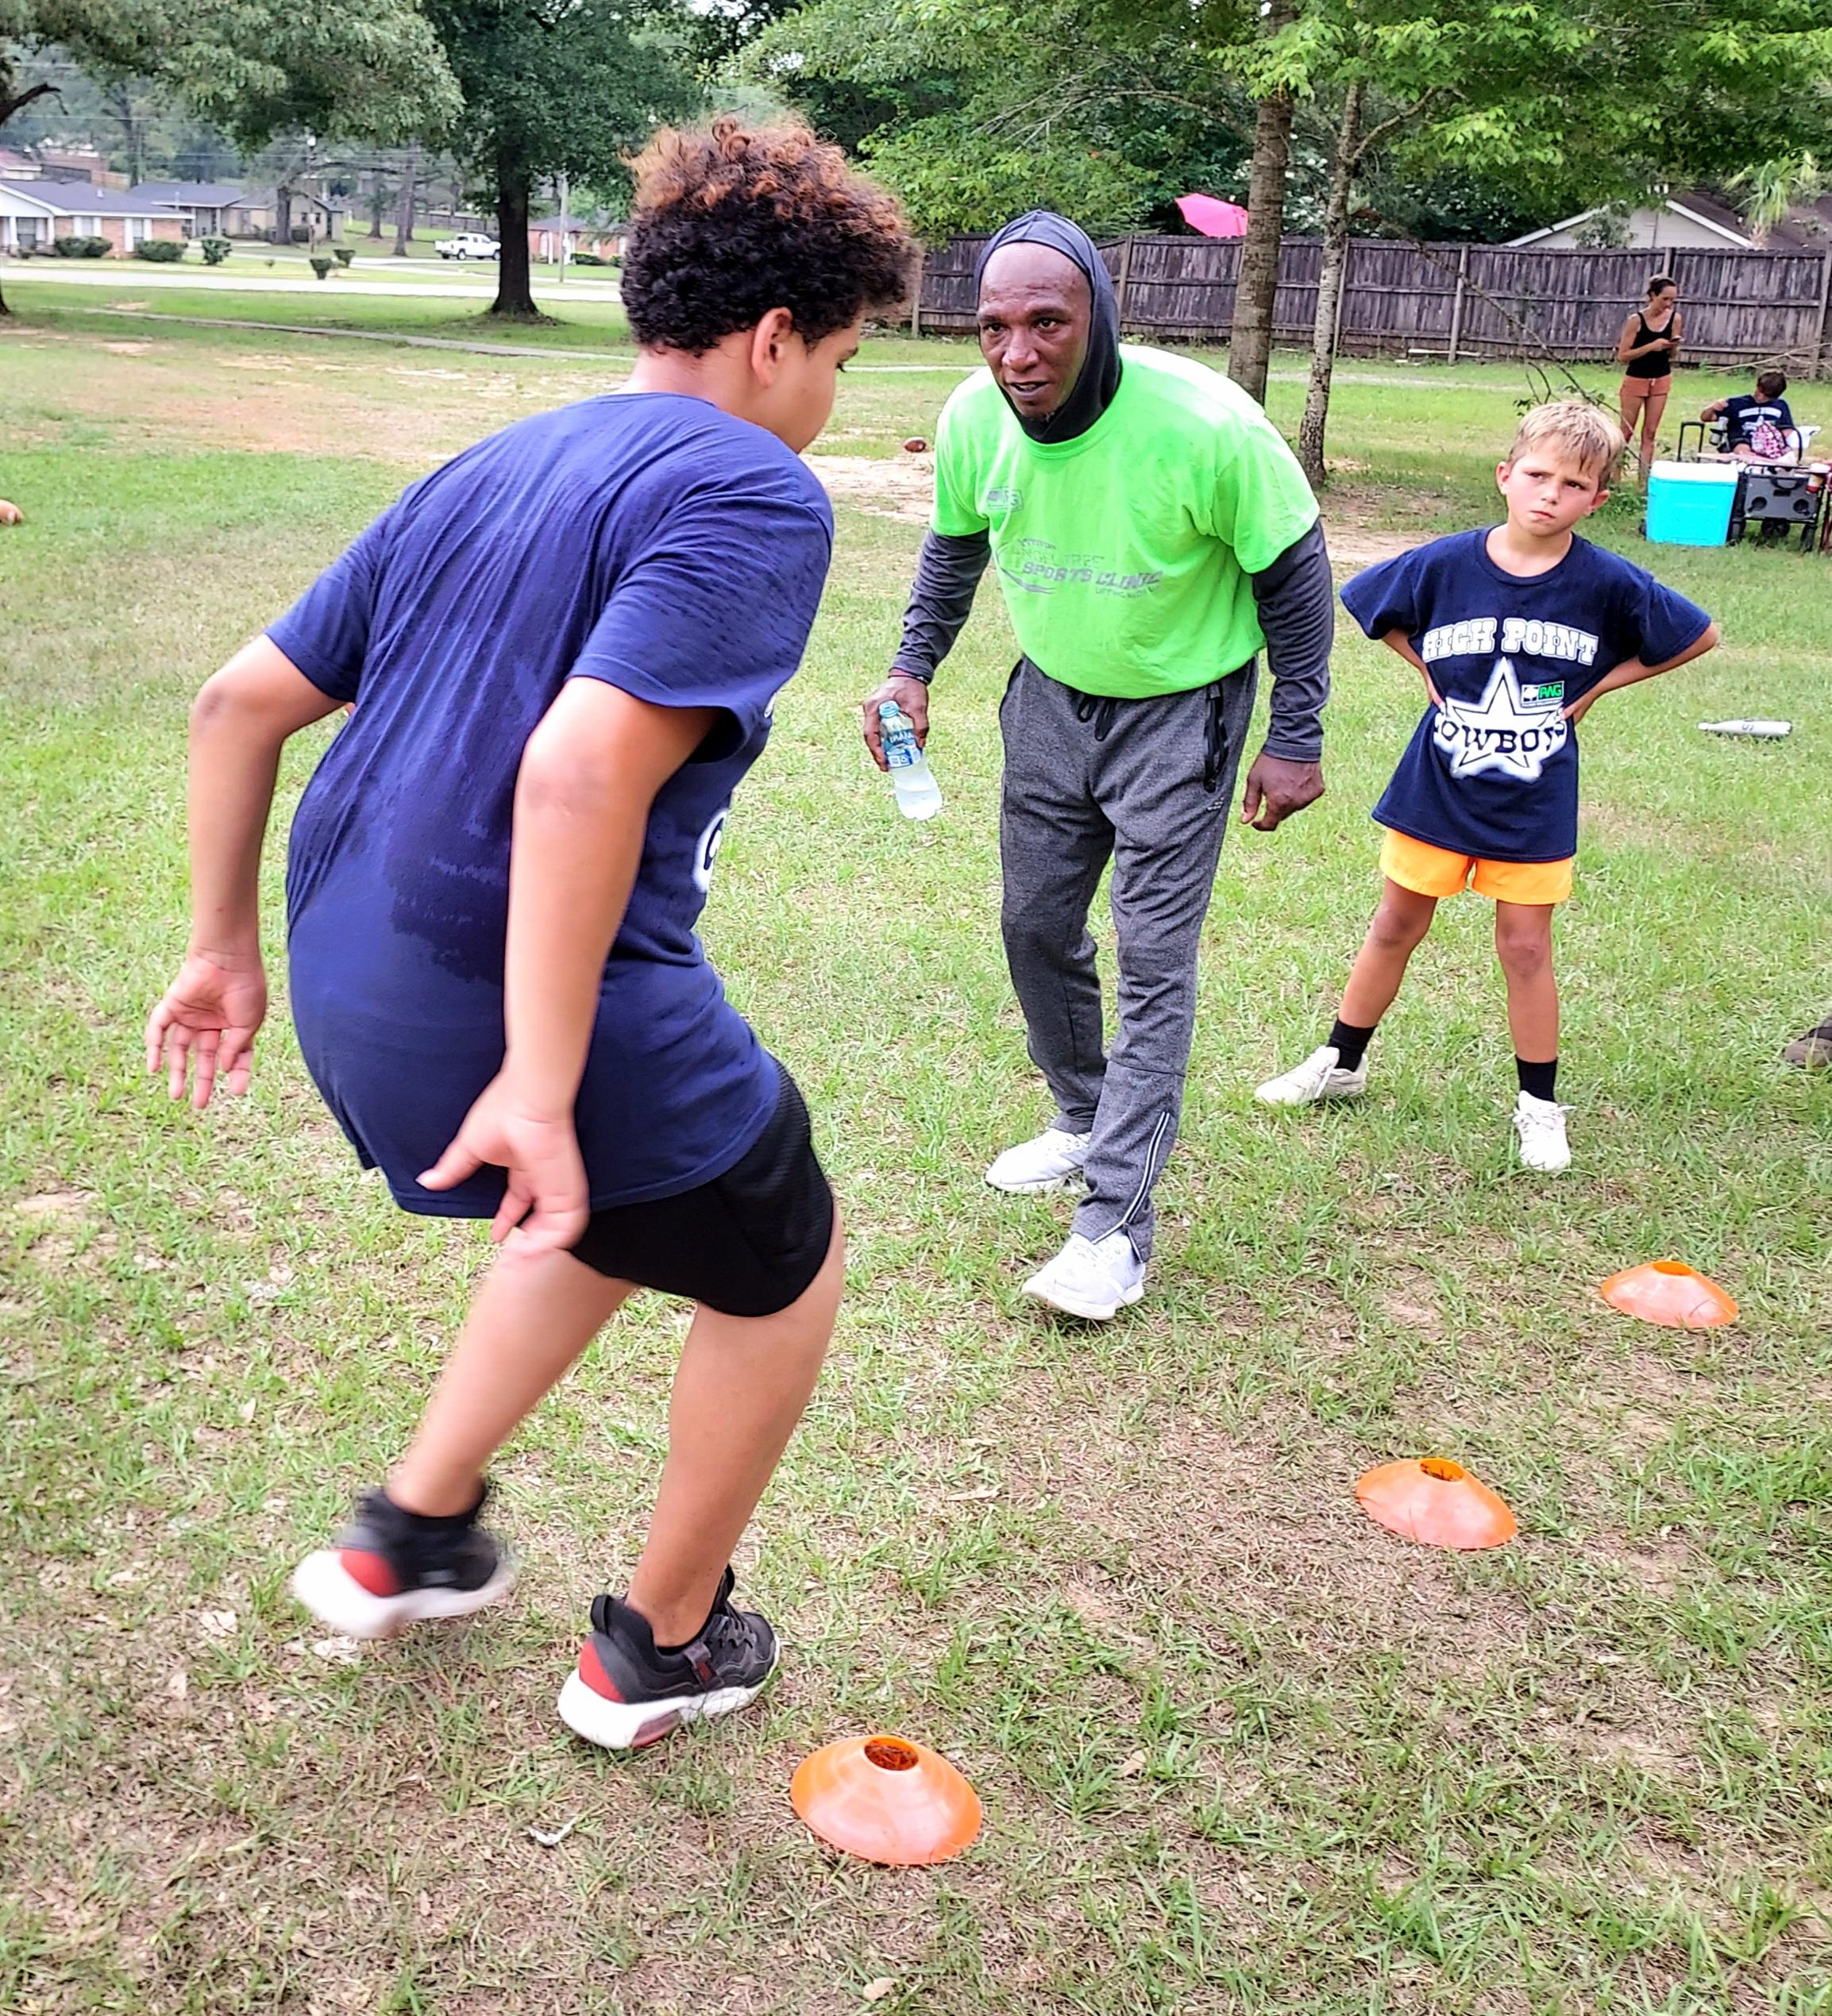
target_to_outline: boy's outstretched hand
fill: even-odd
[[[252,1070],[253,1041],[266,1016],[268,989],[259,954],[241,960],[194,953],[187,956],[175,980],[148,1018],[145,1039],[147,1069],[167,1072],[169,1096],[175,1101],[186,1097],[187,1076],[191,1102],[198,1111],[206,1108],[216,1089],[238,1096],[247,1090]]]
[[[572,1248],[583,1234],[590,1215],[588,1186],[571,1112],[550,1114],[533,1111],[499,1074],[480,1094],[436,1165],[418,1179],[428,1189],[451,1189],[487,1164],[506,1170],[508,1186],[492,1225],[491,1237],[510,1254],[526,1257]]]

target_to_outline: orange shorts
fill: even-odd
[[[1380,859],[1382,873],[1403,888],[1426,896],[1441,898],[1460,893],[1468,885],[1478,894],[1493,900],[1526,905],[1556,904],[1571,896],[1573,881],[1574,859],[1541,863],[1499,862],[1455,853],[1390,829],[1385,831]]]

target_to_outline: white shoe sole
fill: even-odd
[[[774,1659],[769,1672],[758,1683],[748,1687],[728,1687],[673,1702],[626,1704],[610,1701],[586,1684],[576,1671],[565,1682],[557,1700],[557,1711],[562,1721],[583,1740],[609,1750],[623,1750],[646,1747],[688,1723],[712,1719],[743,1709],[758,1698],[777,1668]]]
[[[491,1580],[476,1590],[422,1589],[391,1597],[379,1597],[363,1588],[344,1567],[336,1550],[322,1550],[307,1557],[295,1571],[290,1582],[292,1594],[319,1622],[334,1632],[361,1640],[379,1640],[399,1634],[417,1622],[462,1617],[507,1598],[515,1586],[517,1571],[515,1563],[505,1555]]]
[[[1257,1102],[1273,1107],[1297,1108],[1325,1103],[1351,1102],[1364,1096],[1365,1085],[1335,1089],[1325,1089],[1306,1097],[1274,1091],[1269,1085],[1262,1085],[1255,1092]]]
[[[1084,1170],[1078,1169],[1064,1174],[1037,1179],[1015,1181],[997,1179],[989,1170],[985,1179],[988,1186],[1004,1193],[1016,1195],[1036,1195],[1056,1193],[1074,1185],[1085,1185],[1086,1181]]]
[[[1522,1167],[1534,1173],[1551,1174],[1563,1173],[1569,1170],[1572,1158],[1568,1152],[1563,1159],[1553,1162],[1540,1162],[1529,1159],[1523,1152],[1519,1157]]]
[[[1117,1297],[1097,1303],[1066,1294],[1042,1282],[1040,1276],[1034,1276],[1023,1284],[1020,1293],[1064,1313],[1090,1321],[1105,1321],[1117,1315],[1120,1309],[1136,1304],[1143,1297],[1145,1289],[1143,1281],[1119,1293]]]

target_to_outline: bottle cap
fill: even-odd
[[[898,715],[901,711],[896,701],[886,701],[880,704],[879,711],[881,719],[888,719]]]

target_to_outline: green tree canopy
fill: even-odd
[[[603,190],[618,186],[625,156],[662,121],[689,115],[699,105],[699,91],[673,32],[681,19],[672,6],[636,0],[426,0],[426,10],[459,85],[463,104],[450,129],[449,143],[495,202],[501,250],[496,314],[531,319],[536,314],[530,287],[527,232],[531,195],[543,183],[564,174]]]

